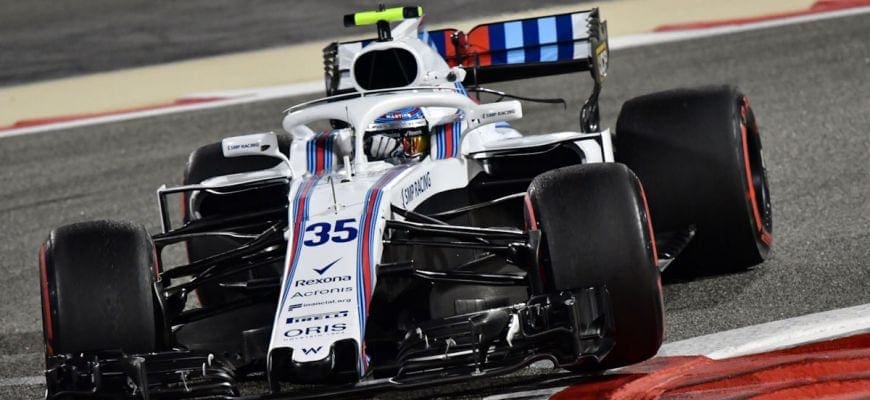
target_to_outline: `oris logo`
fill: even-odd
[[[305,286],[323,284],[329,283],[350,281],[352,276],[346,275],[343,276],[327,277],[323,278],[309,279],[304,279],[296,280],[294,286],[298,287]]]
[[[318,335],[339,333],[345,331],[347,328],[345,323],[336,323],[332,324],[328,324],[303,328],[291,329],[284,332],[284,337],[289,338],[294,338],[305,337],[314,335]]]

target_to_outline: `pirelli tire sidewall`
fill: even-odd
[[[111,221],[89,221],[60,227],[52,231],[40,250],[39,255],[43,316],[43,330],[47,357],[61,354],[120,349],[128,353],[143,353],[158,350],[160,335],[153,290],[153,284],[159,271],[152,241],[144,227],[130,223]]]
[[[617,121],[615,147],[617,161],[625,164],[635,172],[645,186],[654,225],[658,231],[680,230],[692,225],[696,227],[697,235],[670,269],[701,275],[746,269],[765,260],[772,245],[772,209],[759,132],[748,98],[731,85],[690,89],[680,89],[650,94],[627,101],[623,106]]]
[[[546,291],[560,292],[593,286],[605,286],[608,292],[614,325],[614,347],[598,365],[578,365],[582,370],[616,368],[645,360],[655,355],[663,340],[663,308],[660,277],[652,228],[640,181],[625,165],[614,163],[576,165],[553,170],[536,177],[529,186],[526,210],[529,229],[538,229],[542,232],[543,246],[542,284]]]

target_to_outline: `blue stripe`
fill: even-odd
[[[307,168],[309,172],[314,173],[316,162],[316,155],[315,150],[316,146],[314,142],[316,141],[316,135],[314,140],[310,140],[306,143],[307,155]]]
[[[491,61],[493,65],[505,64],[507,60],[505,49],[505,35],[504,24],[494,24],[489,26],[489,41],[491,52]]]
[[[374,245],[376,240],[380,240],[374,234],[377,222],[376,216],[379,210],[383,195],[383,188],[387,185],[397,176],[403,171],[408,168],[411,164],[407,164],[401,166],[395,167],[386,172],[366,193],[365,199],[368,200],[373,193],[377,193],[372,211],[374,214],[371,219],[371,221],[366,227],[360,226],[363,230],[362,235],[369,234],[369,247],[370,273],[373,292],[376,280],[376,266],[379,261],[374,259]],[[366,323],[364,278],[362,272],[363,246],[359,245],[357,259],[357,288],[358,310],[359,324],[361,334],[364,338]],[[364,205],[363,212],[361,216],[360,223],[362,225],[368,217],[368,208]],[[361,350],[359,362],[361,374],[365,374],[363,355]]]
[[[331,167],[332,156],[330,146],[331,148],[331,136],[328,136],[324,141],[323,145],[324,149],[324,170],[329,171]]]
[[[283,308],[285,303],[296,272],[299,258],[303,241],[303,237],[302,232],[304,232],[309,215],[309,194],[316,185],[319,178],[317,175],[301,182],[299,188],[294,197],[292,211],[293,224],[295,225],[295,221],[299,212],[300,202],[303,202],[302,207],[302,219],[299,232],[293,232],[295,238],[293,257],[292,263],[290,267],[289,275],[286,281],[281,303],[279,309],[279,313]],[[309,181],[311,181],[310,187],[305,188]]]
[[[569,60],[573,59],[573,32],[571,14],[561,15],[556,17],[556,30],[558,45],[558,60]]]
[[[460,93],[467,96],[468,94],[463,84],[459,82],[455,82],[454,85]]]
[[[435,154],[435,159],[439,160],[444,158],[444,133],[447,131],[444,128],[444,124],[435,128],[435,143],[438,147],[438,151],[436,155]]]
[[[505,45],[508,50],[507,55],[507,64],[523,63],[525,60],[525,53],[523,49],[524,45],[523,40],[523,27],[521,22],[517,21],[517,22],[504,23],[505,39]]]
[[[524,58],[525,62],[538,62],[540,59],[539,34],[537,20],[533,20],[529,19],[522,22],[524,50]]]
[[[458,153],[459,155],[459,138],[462,133],[462,125],[457,117],[456,122],[453,122],[453,154],[450,156],[455,158]]]
[[[435,47],[440,55],[443,57],[446,57],[446,53],[444,35],[442,31],[438,31],[431,33],[429,38],[432,43],[434,43]]]
[[[543,62],[556,61],[558,60],[558,47],[554,44],[557,43],[556,22],[555,16],[537,19],[539,43],[543,45],[540,49],[540,56],[539,60]]]

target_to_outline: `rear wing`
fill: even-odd
[[[600,20],[598,8],[585,11],[490,23],[476,26],[467,33],[454,29],[420,31],[418,37],[436,50],[450,66],[461,66],[467,71],[463,84],[467,86],[577,72],[590,71],[594,82],[593,92],[581,110],[581,129],[586,132],[598,131],[598,95],[607,73],[609,52],[606,21]],[[327,95],[338,94],[353,90],[350,68],[354,57],[361,49],[375,41],[371,39],[351,42],[335,42],[323,49]]]
[[[599,83],[603,82],[607,69],[608,50],[606,21],[600,21],[597,8],[587,11],[491,23],[475,26],[467,34],[454,29],[428,31],[428,41],[451,66],[463,66],[470,72],[463,83],[471,85],[583,71],[591,71],[594,79]]]
[[[462,66],[470,70],[463,83],[471,85],[591,70],[594,79],[600,83],[606,78],[608,53],[607,21],[600,21],[598,8],[586,11],[492,23],[475,26],[467,34],[455,29],[434,30],[420,33],[420,39],[428,43],[452,66]],[[332,43],[324,49],[324,59],[328,93],[333,94],[352,88],[348,76],[353,56],[375,39]]]

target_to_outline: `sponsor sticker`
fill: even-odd
[[[346,331],[347,327],[346,323],[333,323],[329,324],[325,324],[307,327],[294,328],[284,331],[283,336],[288,340],[296,340],[316,336],[327,336],[343,334]]]
[[[351,292],[355,289],[352,287],[342,287],[338,288],[321,289],[306,291],[300,291],[294,292],[290,298],[292,299],[309,297],[313,296],[340,293],[344,293]]]
[[[401,192],[404,206],[412,202],[424,193],[430,189],[432,185],[432,181],[430,172],[427,172],[422,175],[403,188]]]
[[[319,278],[309,279],[300,279],[295,281],[294,284],[295,287],[316,285],[332,283],[339,282],[346,282],[351,280],[351,276],[347,275],[339,276]]]
[[[352,299],[333,299],[315,302],[299,303],[290,304],[287,309],[288,312],[293,311],[299,309],[311,307],[319,307],[336,304],[347,304],[352,302]]]
[[[343,311],[333,312],[314,314],[286,318],[286,323],[289,325],[293,324],[300,323],[333,319],[343,318],[348,316],[348,311],[344,310]]]

